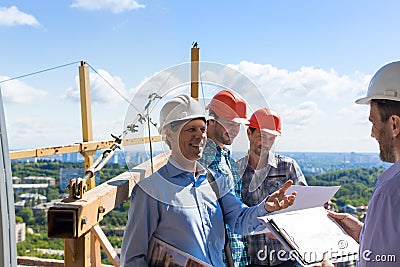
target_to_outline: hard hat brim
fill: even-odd
[[[231,121],[241,124],[246,124],[246,125],[250,123],[249,120],[242,118],[233,118]]]
[[[171,124],[173,122],[183,121],[197,119],[203,119],[203,118],[207,121],[215,118],[212,116],[205,115],[203,116],[196,115],[192,115],[183,118],[171,121],[169,121],[166,123],[165,123],[158,128],[158,132],[161,134],[164,127],[167,125]]]
[[[381,95],[373,95],[375,96],[371,96],[358,99],[354,102],[357,104],[369,104],[371,100],[375,99],[388,100],[396,101],[400,101],[400,97],[393,96]]]
[[[358,99],[354,102],[357,104],[369,104],[370,100],[371,102],[372,97],[366,97]]]
[[[262,128],[264,129],[259,129],[262,131],[276,136],[280,136],[283,135],[279,132],[275,130],[273,130]]]

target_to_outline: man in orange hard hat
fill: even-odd
[[[307,185],[305,178],[300,168],[294,159],[278,154],[273,151],[273,147],[276,137],[281,135],[281,118],[275,111],[267,108],[263,108],[254,112],[249,121],[247,133],[250,145],[247,155],[238,161],[239,168],[243,174],[242,179],[242,199],[245,204],[249,206],[254,206],[262,199],[281,187],[287,180],[292,180],[294,184]],[[248,267],[269,266],[280,266],[282,267],[301,266],[299,263],[290,259],[290,255],[277,239],[270,238],[263,234],[247,236],[248,248],[248,252],[251,263]]]
[[[250,123],[247,119],[247,106],[245,101],[240,95],[233,91],[229,90],[221,90],[212,99],[206,108],[214,119],[209,120],[207,131],[208,139],[202,157],[199,161],[203,166],[222,174],[226,177],[230,188],[234,190],[236,196],[241,200],[241,177],[237,165],[231,156],[231,152],[225,145],[231,145],[238,134],[240,130],[240,125],[244,125]],[[223,253],[226,266],[233,266],[237,267],[246,266],[249,262],[245,237],[240,235],[234,234],[229,228],[227,231],[231,253]],[[231,254],[232,258],[229,257],[225,254]]]

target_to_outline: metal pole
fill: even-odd
[[[6,128],[5,119],[1,94],[1,89],[0,91],[0,146],[1,144],[0,153],[0,167],[2,171],[0,173],[0,266],[9,266],[13,267],[17,266],[16,239],[15,212],[14,207],[14,199],[12,183],[11,164],[10,160]]]

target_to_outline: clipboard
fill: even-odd
[[[323,258],[323,253],[327,252],[330,259],[333,263],[357,260],[359,247],[358,243],[344,232],[337,223],[328,217],[324,208],[317,208],[313,208],[261,217],[271,232],[283,245],[289,254],[287,258],[295,259],[304,266],[312,266],[321,262]],[[307,223],[307,227],[304,227],[304,223]]]

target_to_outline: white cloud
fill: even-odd
[[[76,0],[71,6],[71,7],[76,8],[80,8],[88,10],[110,10],[114,13],[120,13],[128,11],[135,9],[144,8],[145,6],[146,5],[139,4],[137,1],[133,0]]]
[[[337,113],[337,118],[340,120],[349,121],[354,124],[366,125],[370,124],[368,120],[369,114],[369,106],[367,105],[363,105],[353,104],[352,106],[344,107],[340,109]]]
[[[71,125],[61,120],[56,121],[46,120],[49,118],[34,118],[36,119],[28,118],[18,118],[11,122],[7,122],[7,131],[10,149],[29,149],[41,147],[47,147],[65,145],[74,143],[81,139],[80,133],[76,127],[71,127]]]
[[[302,129],[310,127],[310,125],[315,124],[317,117],[321,115],[322,111],[319,108],[317,103],[311,101],[307,101],[294,106],[282,105],[278,105],[276,109],[278,113],[282,118],[282,125],[289,125],[289,127],[293,127],[296,129]]]
[[[98,103],[117,104],[123,102],[125,97],[129,101],[128,95],[125,89],[125,86],[120,77],[111,75],[106,71],[100,69],[96,71],[99,73],[89,73],[90,85],[90,94],[92,103]],[[74,88],[71,87],[67,89],[65,93],[62,97],[62,99],[66,99],[71,101],[76,102],[80,101],[79,81],[79,77],[76,77],[76,87]]]
[[[302,67],[297,71],[290,72],[287,70],[276,68],[269,64],[262,65],[246,61],[242,61],[239,65],[229,65],[232,67],[248,76],[255,84],[259,86],[261,90],[268,99],[272,98],[293,97],[300,97],[305,99],[316,98],[320,99],[322,98],[330,100],[339,101],[344,97],[348,97],[348,93],[357,94],[361,94],[361,92],[365,92],[370,76],[357,73],[352,77],[345,75],[340,75],[332,69],[328,71],[311,67]]]
[[[47,96],[47,92],[34,88],[23,82],[18,80],[10,80],[1,84],[2,96],[4,102],[13,103],[23,104],[32,103],[38,100],[42,99]],[[0,76],[0,80],[6,81],[10,77]]]
[[[29,14],[22,12],[16,6],[12,6],[10,7],[0,7],[0,25],[10,26],[19,25],[39,26],[40,24],[35,17]]]

